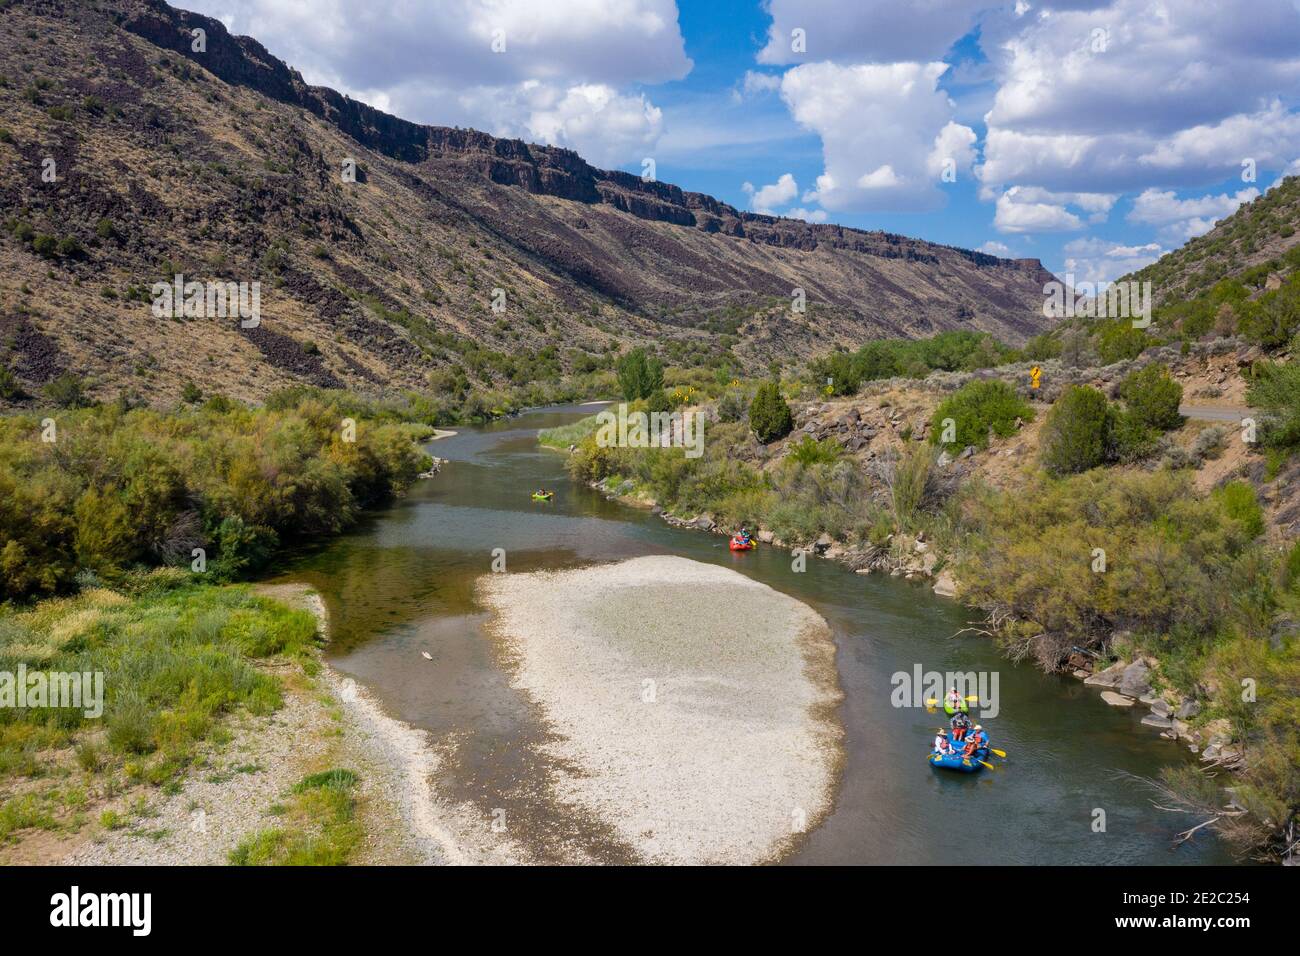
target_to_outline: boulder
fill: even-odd
[[[818,553],[824,553],[831,547],[834,542],[829,533],[823,533],[816,541],[813,546]]]
[[[1143,717],[1141,721],[1142,725],[1164,730],[1172,729],[1172,723],[1169,718],[1153,714],[1149,714]]]
[[[1171,713],[1171,706],[1162,698],[1158,698],[1150,704],[1152,712],[1163,717],[1169,717]]]
[[[938,457],[936,464],[941,468],[945,468],[952,464],[953,458],[945,449]]]
[[[1149,679],[1150,669],[1144,661],[1138,660],[1128,665],[1124,670],[1119,685],[1120,692],[1128,696],[1137,698],[1151,694]]]
[[[1189,699],[1182,702],[1175,712],[1175,716],[1184,720],[1197,716],[1201,710],[1201,706],[1199,702],[1193,699]]]
[[[934,593],[939,596],[952,598],[956,596],[956,582],[950,571],[944,570],[937,575],[933,588]]]
[[[1209,743],[1221,745],[1231,740],[1231,725],[1227,718],[1219,718],[1207,723],[1201,730]]]
[[[1103,691],[1100,698],[1109,705],[1119,707],[1129,707],[1133,706],[1135,702],[1132,698],[1110,691]]]
[[[760,529],[758,533],[758,539],[761,543],[770,544],[774,538],[774,532],[766,529]]]
[[[1086,685],[1113,688],[1119,687],[1126,665],[1122,660],[1110,666],[1099,672],[1093,674],[1084,681]]]

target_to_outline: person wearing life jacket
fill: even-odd
[[[970,717],[963,712],[959,711],[951,718],[952,735],[952,739],[959,742],[965,740],[970,729],[971,725]]]
[[[983,730],[982,726],[978,724],[974,726],[971,739],[976,745],[978,749],[987,749],[989,741],[988,733]]]
[[[964,748],[962,750],[962,756],[968,758],[975,755],[979,748],[977,739],[973,736],[966,740]]]
[[[955,711],[961,711],[964,700],[957,690],[956,685],[946,694],[946,704]]]
[[[948,738],[948,731],[940,730],[935,738],[933,748],[933,752],[941,754],[949,754],[953,752],[953,748]]]
[[[742,543],[749,544],[752,542],[752,537],[746,526],[742,526],[739,532],[738,536]]]

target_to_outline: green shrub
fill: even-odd
[[[1266,413],[1260,424],[1260,440],[1267,447],[1288,450],[1300,447],[1300,360],[1284,364],[1265,362],[1257,366],[1247,391],[1247,399],[1251,406],[1260,408]]]
[[[899,529],[907,528],[924,501],[929,490],[934,454],[930,448],[922,444],[910,443],[905,446],[895,459],[885,459],[882,476],[887,487],[896,524]]]
[[[793,429],[793,418],[791,410],[781,394],[779,384],[775,382],[764,382],[757,390],[749,410],[750,427],[760,442],[766,444],[784,437]]]
[[[925,339],[887,339],[868,342],[857,353],[835,352],[812,361],[809,367],[815,384],[835,395],[855,394],[864,382],[898,376],[921,378],[934,370],[957,371],[995,367],[1011,359],[1015,352],[986,333],[956,330],[939,333]]]
[[[1105,428],[1106,444],[1103,460],[1125,463],[1134,463],[1152,456],[1159,448],[1159,432],[1146,424],[1130,410],[1121,410],[1111,407],[1108,411],[1109,420]]]
[[[656,358],[648,357],[645,349],[637,347],[619,359],[616,367],[617,379],[623,397],[629,401],[647,398],[657,390],[662,391],[664,383],[664,371],[662,363]]]
[[[1044,361],[1061,357],[1063,346],[1060,338],[1050,333],[1042,333],[1031,338],[1025,345],[1024,352],[1026,358],[1033,361]]]
[[[12,370],[6,365],[0,363],[0,398],[9,401],[18,401],[24,399],[26,395],[18,378]]]
[[[836,440],[831,437],[819,442],[810,435],[805,434],[800,441],[794,444],[789,451],[789,459],[797,464],[806,467],[817,464],[835,464],[843,455],[843,446]]]
[[[1282,583],[1284,588],[1300,592],[1300,540],[1292,544],[1283,561],[1282,568]]]
[[[1179,410],[1183,394],[1183,387],[1171,377],[1166,366],[1159,364],[1151,364],[1126,376],[1120,385],[1119,392],[1131,415],[1143,426],[1160,431],[1166,431],[1180,427],[1183,422]]]
[[[1099,646],[1121,627],[1157,639],[1162,656],[1177,652],[1200,654],[1221,630],[1231,628],[1238,617],[1237,595],[1253,590],[1252,581],[1262,577],[1249,531],[1218,501],[1196,495],[1188,471],[1120,472],[1097,470],[1061,479],[1043,477],[1005,492],[972,485],[961,501],[962,522],[970,534],[958,573],[971,603],[1005,612],[1028,624],[1003,635],[1023,653],[1032,653],[1053,669],[1069,654],[1072,644]],[[1108,556],[1105,572],[1093,570],[1096,547]],[[1054,637],[1044,643],[1034,637],[1045,632]]]
[[[1238,331],[1246,339],[1268,349],[1282,348],[1300,328],[1300,272],[1281,288],[1268,293],[1257,301],[1248,303],[1239,322]]]
[[[57,406],[69,409],[83,408],[89,406],[91,402],[86,392],[83,380],[73,372],[65,372],[46,384],[43,390],[44,395]]]
[[[426,468],[428,458],[413,444],[427,429],[394,421],[375,421],[353,408],[302,398],[285,409],[247,409],[216,396],[200,408],[184,406],[164,413],[115,403],[88,409],[80,381],[74,377],[55,381],[50,396],[71,410],[58,414],[58,444],[38,442],[40,419],[31,415],[0,417],[0,601],[68,589],[79,566],[89,568],[113,581],[137,564],[189,564],[193,547],[207,550],[207,572],[213,580],[233,580],[262,568],[282,541],[336,533],[355,520],[360,511],[402,492]],[[338,423],[346,414],[358,420],[356,441],[343,442]]]
[[[1098,390],[1085,386],[1070,386],[1053,406],[1044,425],[1041,437],[1041,458],[1043,465],[1050,474],[1060,476],[1082,472],[1100,466],[1106,459],[1111,440],[1110,433],[1112,418],[1105,396]]]
[[[1131,320],[1121,319],[1100,323],[1095,332],[1097,353],[1100,360],[1107,365],[1126,360],[1135,359],[1147,348],[1157,342],[1142,329],[1134,328]]]
[[[668,412],[672,411],[675,406],[671,398],[664,389],[658,389],[650,394],[646,403],[646,412],[651,414]]]
[[[930,440],[935,445],[943,444],[950,449],[971,446],[987,448],[989,431],[1000,437],[1008,437],[1015,433],[1017,420],[1030,421],[1034,416],[1033,409],[1006,383],[999,380],[969,382],[939,405],[932,418]],[[950,442],[943,442],[945,419],[951,419],[955,425],[955,436]]]
[[[1243,481],[1232,481],[1214,490],[1213,497],[1219,504],[1227,516],[1240,523],[1247,535],[1253,539],[1263,533],[1264,525],[1263,510],[1251,485]]]

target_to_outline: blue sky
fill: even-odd
[[[719,197],[739,208],[894,232],[1003,255],[1040,258],[1052,270],[1087,282],[1115,278],[1196,236],[1300,163],[1300,0],[1252,0],[1247,18],[1234,0],[546,0],[444,0],[360,6],[343,0],[190,0],[189,5],[255,37],[315,81],[418,122],[467,126],[576,149],[594,164],[639,172],[651,157],[659,179]]]

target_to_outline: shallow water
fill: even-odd
[[[833,562],[810,558],[803,574],[792,571],[790,553],[772,548],[733,555],[723,537],[673,528],[648,512],[616,503],[566,478],[563,455],[537,446],[536,430],[575,420],[594,409],[565,406],[536,411],[435,442],[429,451],[449,460],[440,475],[338,539],[294,559],[285,577],[308,581],[320,591],[331,612],[330,663],[374,692],[392,715],[456,743],[457,760],[438,775],[442,797],[473,802],[487,822],[504,809],[513,835],[540,859],[572,860],[574,851],[609,863],[636,859],[605,826],[559,803],[550,788],[557,768],[545,750],[546,732],[533,706],[513,688],[482,628],[487,615],[474,603],[473,581],[491,569],[493,549],[504,548],[509,572],[557,568],[647,554],[672,554],[731,567],[809,604],[830,622],[836,642],[846,753],[834,809],[785,862],[795,863],[1193,864],[1231,862],[1220,846],[1208,836],[1173,851],[1170,840],[1188,821],[1152,807],[1148,794],[1120,773],[1152,775],[1162,766],[1191,759],[1186,749],[1137,726],[1141,713],[1110,708],[1080,682],[1008,663],[980,636],[952,637],[974,614],[916,583],[853,573]],[[923,670],[997,672],[1000,714],[982,721],[1008,759],[998,770],[963,776],[930,769],[924,755],[943,716],[891,705],[892,674]],[[528,494],[538,486],[556,489],[553,503],[533,503]],[[1106,832],[1093,832],[1096,809],[1105,811]]]

